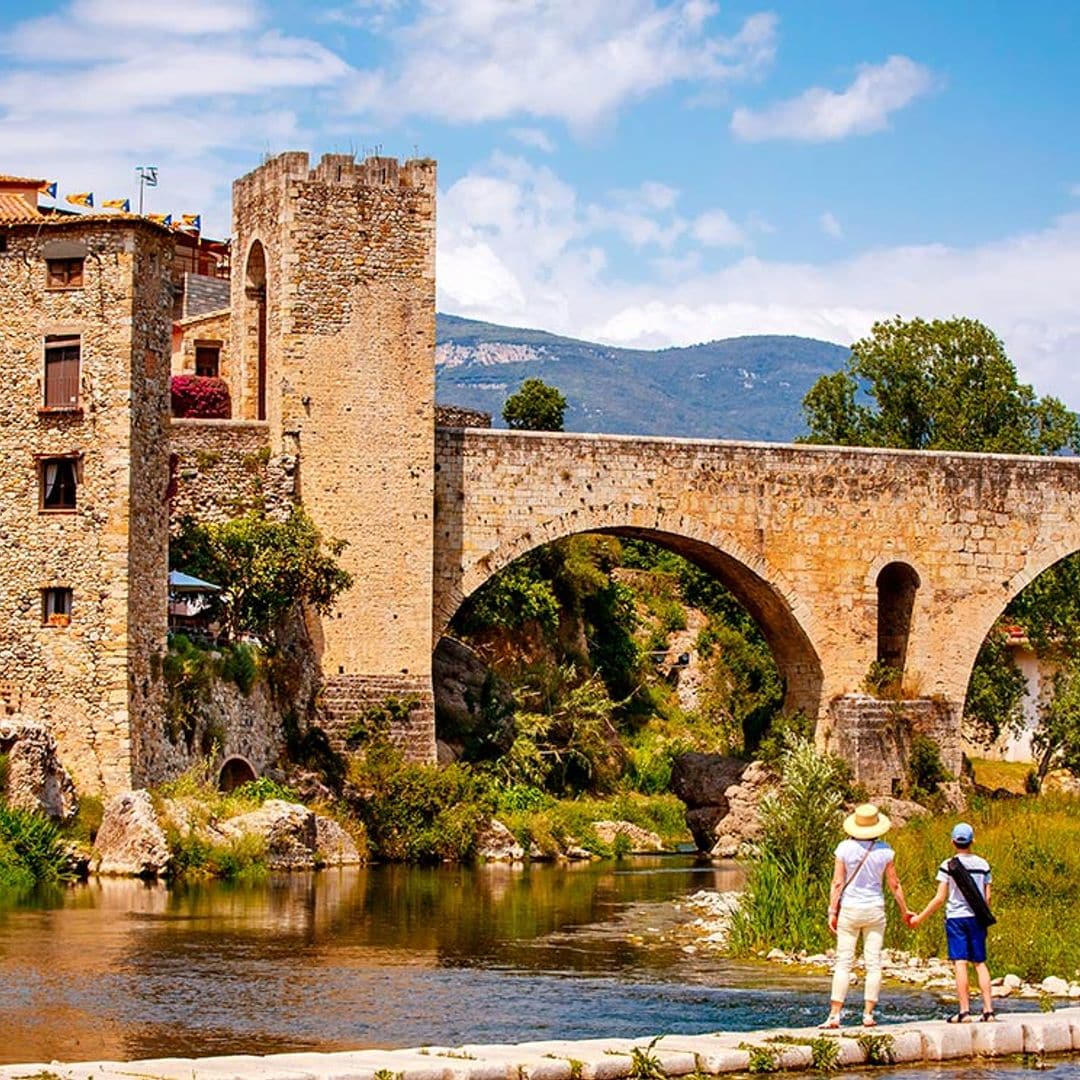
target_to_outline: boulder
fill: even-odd
[[[1044,794],[1059,794],[1080,797],[1080,778],[1065,768],[1049,772],[1045,777],[1040,790]]]
[[[481,830],[477,837],[475,853],[479,860],[494,862],[515,862],[524,861],[525,851],[508,828],[501,822],[493,818]]]
[[[227,838],[253,834],[262,837],[266,845],[268,867],[273,870],[308,869],[315,867],[315,853],[317,845],[317,832],[316,815],[309,809],[299,804],[277,799],[269,799],[258,809],[218,823],[218,831]]]
[[[1063,978],[1056,976],[1048,976],[1041,981],[1040,989],[1043,993],[1057,997],[1064,997],[1069,995],[1069,983]]]
[[[709,806],[726,806],[725,792],[731,786],[738,783],[748,766],[747,762],[723,755],[689,752],[677,756],[672,762],[671,790],[691,809]]]
[[[326,865],[339,866],[352,866],[361,864],[365,861],[353,837],[337,822],[330,818],[315,814],[315,847],[321,862]]]
[[[888,816],[894,829],[902,827],[914,819],[929,814],[929,809],[921,804],[913,801],[887,796],[877,796],[875,802],[880,810]]]
[[[729,807],[726,800],[723,805],[701,807],[687,810],[685,816],[686,823],[699,850],[705,852],[711,851],[716,842],[716,827],[728,815]]]
[[[73,782],[58,758],[55,740],[46,727],[18,716],[0,718],[0,753],[7,755],[6,801],[11,807],[43,813],[56,820],[64,821],[73,817],[79,806]]]
[[[743,845],[756,842],[761,838],[762,832],[760,805],[762,798],[775,787],[777,780],[775,775],[765,763],[758,761],[749,764],[745,769],[739,783],[727,789],[726,796],[729,806],[728,814],[715,826],[715,841],[709,853],[714,857],[735,857]]]
[[[663,844],[659,835],[627,821],[616,821],[602,820],[593,823],[593,830],[603,844],[614,846],[617,837],[622,836],[629,842],[631,851],[638,852],[663,850]]]
[[[120,793],[107,803],[91,856],[91,864],[97,874],[147,877],[165,875],[172,857],[164,833],[148,791],[141,789]]]
[[[960,781],[953,780],[941,782],[938,787],[938,791],[948,812],[956,814],[963,813],[968,807],[967,797]]]

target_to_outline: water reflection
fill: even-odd
[[[763,971],[685,953],[678,946],[654,944],[674,912],[667,902],[701,888],[732,889],[742,884],[738,867],[697,865],[682,856],[563,867],[383,867],[275,877],[255,886],[193,885],[173,889],[130,881],[103,881],[0,909],[0,1061],[138,1057],[448,1043],[749,1028],[763,1022],[807,1022],[820,1010],[823,979],[762,988]],[[908,994],[903,1008],[926,1011],[928,1003]]]

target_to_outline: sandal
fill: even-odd
[[[825,1021],[817,1026],[819,1030],[830,1030],[839,1029],[841,1025],[839,1016],[830,1016]]]
[[[981,1022],[996,1022],[997,1018],[995,1011],[991,1010],[989,1011],[984,1011],[981,1016]]]
[[[862,1026],[866,1028],[877,1027],[877,1022],[872,1014],[865,1014],[862,1020]]]
[[[946,1022],[952,1024],[970,1023],[970,1015],[969,1011],[961,1011],[948,1018]]]

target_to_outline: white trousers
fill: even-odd
[[[836,962],[832,982],[831,1001],[843,1003],[847,992],[859,934],[863,933],[863,952],[866,970],[864,997],[866,1003],[874,1005],[878,1001],[881,983],[881,953],[886,923],[884,906],[842,905],[839,912],[837,927]]]

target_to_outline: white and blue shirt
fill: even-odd
[[[948,895],[945,918],[973,918],[974,914],[948,869],[948,860],[944,860],[939,868],[936,881],[948,883]],[[969,872],[985,899],[986,895],[986,887],[992,879],[989,863],[985,859],[972,853],[960,853],[957,858]]]

